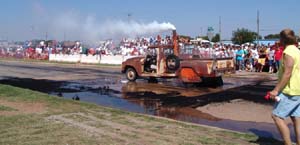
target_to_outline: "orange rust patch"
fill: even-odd
[[[199,82],[200,80],[199,76],[198,76],[192,68],[182,68],[180,72],[181,79],[185,82]]]
[[[10,107],[15,109],[18,111],[0,111],[0,115],[9,115],[26,114],[41,113],[45,111],[46,109],[46,107],[44,103],[38,102],[33,103],[21,102],[12,102],[4,100],[0,100],[0,105]]]

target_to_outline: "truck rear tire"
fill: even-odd
[[[224,83],[223,82],[222,76],[218,76],[220,77],[205,77],[201,79],[203,79],[203,83],[208,86],[216,87],[223,86]]]
[[[137,78],[137,72],[132,68],[128,68],[126,71],[126,78],[130,81],[132,82],[136,80]]]
[[[166,61],[166,65],[169,72],[175,72],[180,66],[180,62],[179,58],[175,55],[169,55],[168,57],[167,55]]]

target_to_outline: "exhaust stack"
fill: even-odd
[[[173,38],[174,51],[174,55],[179,56],[179,51],[178,42],[178,38],[176,30],[173,30],[173,36],[172,40]]]

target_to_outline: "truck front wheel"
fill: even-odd
[[[135,81],[137,78],[137,72],[132,68],[128,68],[126,71],[126,78],[130,81]]]
[[[216,77],[214,81],[214,82],[218,88],[218,86],[223,86],[224,84],[223,80],[221,76],[217,77]]]

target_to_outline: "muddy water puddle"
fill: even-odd
[[[128,111],[165,117],[177,120],[212,126],[243,132],[250,132],[262,137],[270,137],[279,139],[280,137],[275,125],[272,123],[264,123],[245,121],[239,121],[228,119],[224,119],[216,117],[212,114],[202,112],[196,109],[197,107],[215,103],[230,102],[237,99],[240,99],[264,105],[271,105],[271,103],[265,101],[262,97],[266,91],[272,89],[272,86],[263,86],[260,81],[256,84],[246,84],[245,81],[234,81],[234,78],[230,81],[226,81],[224,87],[214,88],[209,87],[185,86],[173,80],[169,81],[164,80],[160,80],[158,84],[152,84],[145,81],[139,81],[136,83],[132,83],[114,78],[108,78],[106,77],[95,80],[80,80],[69,82],[64,82],[44,80],[39,80],[16,78],[5,78],[0,81],[1,84],[7,84],[39,91],[54,95],[60,96],[65,98],[83,101]]]

